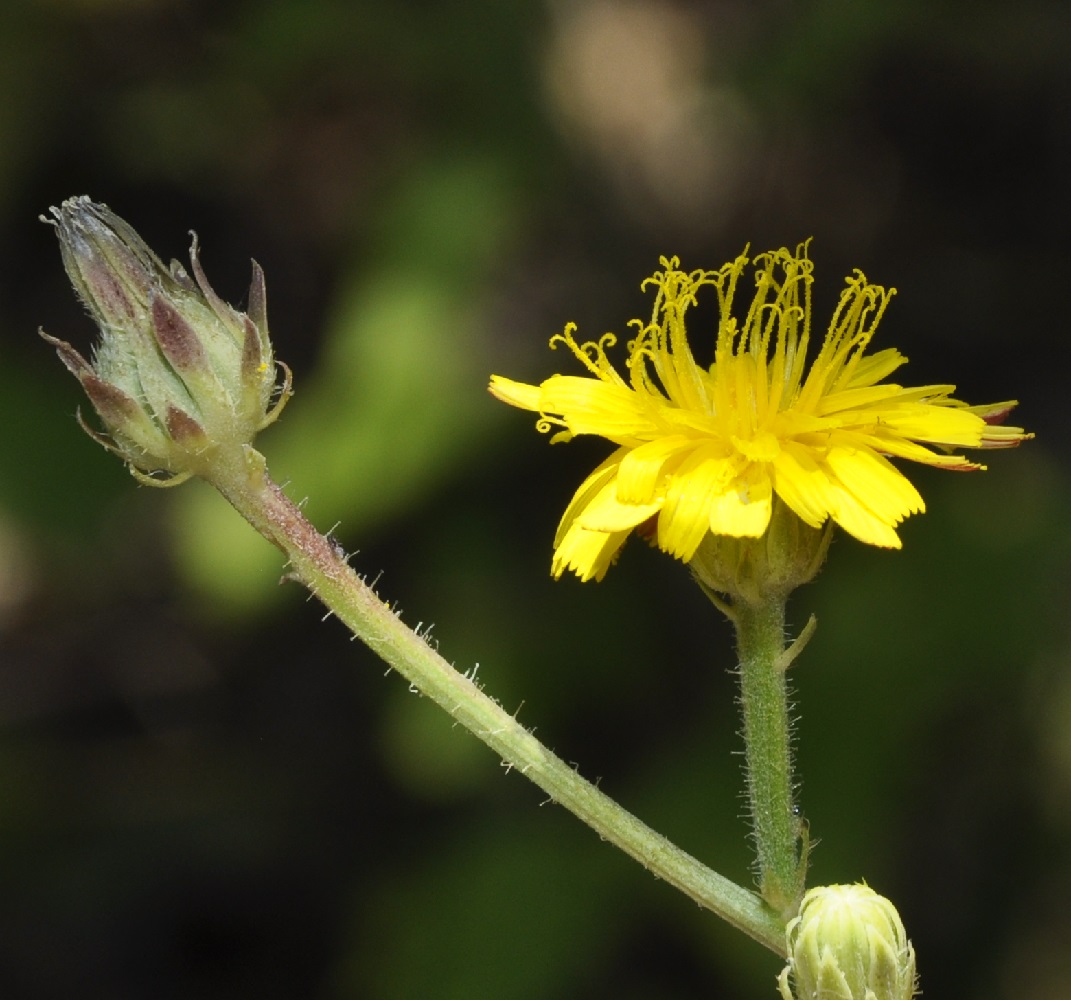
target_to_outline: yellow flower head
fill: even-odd
[[[951,398],[952,384],[908,388],[882,381],[908,360],[891,347],[868,355],[868,345],[894,290],[868,283],[860,271],[849,277],[822,343],[809,367],[812,266],[803,243],[794,254],[785,249],[738,258],[717,270],[682,272],[677,258],[661,259],[662,269],[642,284],[657,289],[651,322],[634,321],[624,378],[606,357],[617,338],[608,332],[596,342],[576,343],[573,323],[549,343],[569,347],[591,376],[553,375],[536,387],[493,375],[489,390],[503,402],[540,413],[539,430],[559,428],[552,443],[581,434],[601,435],[619,446],[579,487],[562,517],[554,543],[553,575],[570,568],[584,580],[601,579],[630,532],[644,525],[661,549],[686,562],[707,535],[762,537],[769,524],[775,494],[805,523],[817,529],[830,518],[861,541],[880,546],[901,547],[894,527],[907,515],[925,510],[921,495],[886,456],[959,470],[984,468],[948,451],[953,449],[1010,447],[1029,437],[1021,428],[999,426],[1015,402],[973,407]],[[698,365],[686,336],[685,315],[707,285],[717,293],[719,313],[713,364]],[[735,308],[738,285],[750,263],[756,288],[742,319]]]

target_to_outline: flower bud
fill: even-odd
[[[263,270],[254,262],[247,314],[226,305],[211,288],[201,268],[195,235],[190,252],[194,280],[176,260],[168,269],[125,221],[83,195],[51,209],[52,219],[41,217],[57,229],[64,265],[72,285],[100,329],[101,337],[90,363],[68,343],[41,333],[82,385],[108,433],[102,434],[82,425],[93,438],[122,457],[138,480],[155,485],[173,485],[208,469],[218,448],[251,443],[257,432],[276,420],[290,394],[290,373],[283,365],[284,382],[278,389],[268,332]]]
[[[784,1000],[909,1000],[916,992],[915,954],[895,907],[891,902],[863,884],[819,887],[810,890],[804,897],[799,914],[787,927],[788,964],[779,977],[780,992]]]
[[[785,597],[797,587],[813,579],[824,561],[831,535],[831,521],[817,529],[805,523],[779,498],[775,496],[768,529],[760,537],[737,537],[707,533],[688,565],[700,583],[708,589],[751,604],[757,604],[772,597]]]

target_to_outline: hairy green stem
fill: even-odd
[[[799,848],[802,825],[795,808],[789,713],[785,671],[794,651],[784,647],[785,600],[778,596],[759,603],[737,602],[731,610],[737,631],[741,702],[744,724],[748,794],[757,858],[761,897],[786,917],[793,915],[802,894],[806,864],[806,849]]]
[[[782,957],[786,956],[784,919],[754,893],[711,870],[637,819],[577,773],[576,769],[553,754],[510,714],[478,688],[471,678],[457,671],[411,629],[358,577],[335,546],[315,530],[295,504],[268,477],[264,458],[249,445],[219,454],[204,477],[263,535],[288,556],[291,575],[309,588],[355,634],[418,689],[499,754],[507,765],[520,771],[558,803],[571,811],[603,838],[615,844],[656,875]]]

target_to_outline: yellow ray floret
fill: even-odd
[[[536,387],[493,375],[489,390],[503,402],[541,414],[537,426],[557,443],[579,434],[599,435],[619,446],[582,484],[563,514],[554,542],[553,575],[572,569],[583,579],[601,579],[629,534],[642,525],[662,550],[688,562],[707,534],[757,538],[767,530],[775,494],[805,523],[817,528],[830,519],[863,542],[897,549],[901,543],[895,528],[904,517],[926,509],[920,494],[888,458],[901,458],[949,469],[982,469],[950,449],[1011,447],[1032,435],[1000,423],[1015,402],[972,407],[952,398],[953,385],[906,387],[883,381],[908,360],[894,349],[865,353],[894,290],[868,283],[860,271],[849,277],[826,333],[809,365],[812,265],[804,243],[793,253],[785,249],[738,258],[717,270],[682,272],[677,258],[661,259],[662,269],[642,284],[656,291],[651,321],[635,321],[623,375],[611,363],[606,352],[617,343],[612,333],[595,342],[577,343],[572,323],[550,343],[567,347],[587,367],[588,375],[553,375]],[[686,334],[685,315],[705,287],[715,290],[719,311],[713,364],[704,368],[695,359]],[[747,304],[738,305],[738,284],[750,270],[756,287]]]

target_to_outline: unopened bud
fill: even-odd
[[[910,1000],[916,993],[915,954],[896,909],[891,902],[863,884],[819,887],[810,890],[804,897],[799,914],[787,927],[788,964],[778,979],[783,1000]]]
[[[56,227],[65,268],[75,290],[100,329],[101,337],[90,363],[68,343],[41,333],[81,383],[105,427],[106,435],[85,427],[93,438],[122,457],[140,482],[169,486],[207,470],[218,448],[251,443],[256,433],[276,419],[290,394],[290,374],[283,364],[284,382],[278,387],[268,332],[263,271],[254,261],[247,314],[231,308],[212,290],[201,268],[195,236],[190,250],[193,280],[177,260],[168,269],[129,225],[105,207],[83,196],[65,201],[46,221]]]

